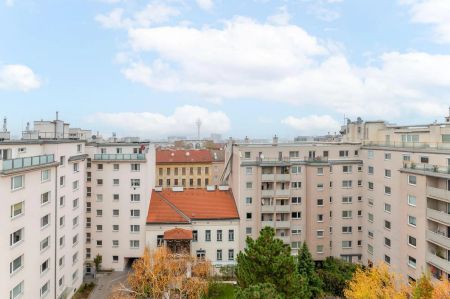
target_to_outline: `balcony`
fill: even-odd
[[[261,193],[262,197],[273,197],[274,195],[274,189],[265,189],[267,190],[262,190]]]
[[[417,164],[413,162],[404,162],[402,171],[431,176],[448,178],[450,173],[450,166],[442,166],[429,164],[419,163]]]
[[[450,273],[450,263],[449,261],[434,254],[430,252],[427,252],[426,254],[426,258],[427,262],[433,265],[438,268],[439,268],[448,273]]]
[[[261,227],[263,228],[267,226],[269,227],[273,227],[271,228],[275,227],[274,225],[274,221],[261,221]]]
[[[436,198],[436,199],[450,203],[450,191],[449,191],[445,189],[438,188],[427,186],[426,193],[428,197]]]
[[[276,211],[279,212],[290,212],[290,205],[276,205],[275,208],[276,206]]]
[[[290,221],[288,220],[286,221],[276,221],[275,226],[275,227],[280,228],[290,228],[291,224],[290,226]]]
[[[275,192],[275,196],[289,196],[290,194],[290,190],[288,189],[276,189]]]
[[[142,161],[146,160],[145,154],[94,154],[94,159],[92,160],[103,161]]]
[[[261,181],[266,182],[268,181],[271,182],[275,180],[275,175],[273,174],[262,174],[261,179]]]
[[[278,181],[282,181],[287,182],[285,181],[290,181],[290,174],[277,174],[276,176],[276,180]]]
[[[444,211],[435,210],[430,208],[427,208],[427,218],[431,220],[435,221],[448,225],[450,225],[450,214],[449,214]]]
[[[362,146],[377,147],[399,148],[403,148],[426,149],[431,149],[435,150],[446,149],[446,150],[450,149],[450,143],[428,142],[388,142],[368,141],[364,141]]]
[[[261,208],[261,212],[267,212],[271,213],[275,212],[275,206],[273,205],[262,205]]]
[[[29,168],[36,167],[45,167],[53,164],[54,163],[59,163],[54,161],[54,154],[50,155],[43,155],[35,156],[20,158],[6,160],[0,161],[0,170],[4,173],[18,171]]]
[[[283,241],[283,243],[291,245],[290,244],[290,236],[277,236],[275,237]]]
[[[450,238],[447,237],[443,234],[439,233],[429,230],[427,230],[426,234],[427,240],[434,243],[438,245],[446,248],[450,250]]]

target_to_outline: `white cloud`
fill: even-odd
[[[278,9],[277,13],[271,16],[269,16],[268,21],[273,24],[278,25],[287,25],[289,22],[291,18],[291,16],[288,11],[286,6],[283,6]]]
[[[98,14],[95,18],[96,21],[106,28],[111,28],[116,29],[120,28],[143,27],[147,27],[151,25],[160,24],[167,22],[173,17],[178,16],[180,13],[178,9],[158,2],[151,2],[144,8],[136,12],[130,17],[125,17],[125,11],[121,8],[116,8],[106,14]]]
[[[411,18],[412,22],[431,25],[434,31],[434,38],[436,42],[443,43],[450,43],[450,0],[402,0],[399,2],[410,6],[410,10]]]
[[[27,91],[41,87],[41,81],[33,71],[33,70],[28,67],[24,65],[15,64],[6,65],[0,66],[0,90],[16,90]]]
[[[224,133],[230,130],[230,120],[226,114],[221,111],[210,111],[202,107],[186,105],[185,106],[177,107],[172,115],[167,116],[159,113],[143,112],[136,113],[134,112],[112,113],[96,113],[88,118],[88,122],[100,123],[107,126],[113,127],[123,134],[137,134],[143,137],[160,137],[174,135],[196,136],[197,132],[196,122],[199,118],[202,122],[201,129],[201,135],[204,136],[213,133]]]
[[[206,10],[211,10],[214,4],[212,0],[196,0],[197,4],[201,9]]]
[[[288,116],[281,121],[283,124],[287,125],[296,130],[301,134],[323,135],[324,134],[338,132],[340,128],[340,124],[334,119],[328,115],[309,115],[311,116],[301,117]]]

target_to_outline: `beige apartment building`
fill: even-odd
[[[265,226],[275,227],[277,236],[292,247],[292,253],[296,255],[300,242],[306,241],[315,260],[323,260],[329,255],[368,265],[384,261],[407,280],[417,279],[421,273],[429,271],[435,278],[450,278],[450,124],[448,116],[444,123],[408,126],[395,126],[382,121],[366,122],[350,122],[342,129],[343,139],[337,142],[307,142],[279,143],[276,137],[271,144],[231,143],[226,148],[225,170],[222,179],[230,184],[236,200],[241,221],[240,249],[244,248],[246,236],[257,237],[259,230]]]

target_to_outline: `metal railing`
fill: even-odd
[[[434,142],[408,142],[394,141],[390,142],[370,141],[363,141],[363,146],[376,146],[381,147],[402,148],[425,149],[439,149],[450,150],[450,143]]]
[[[450,174],[450,166],[443,166],[427,164],[421,163],[417,164],[413,162],[404,162],[403,164],[403,168],[405,169],[418,170],[416,171],[432,172],[446,174]]]
[[[44,155],[27,157],[11,159],[2,161],[1,168],[3,171],[19,169],[23,168],[43,165],[48,164],[55,162],[54,159],[54,155],[52,154],[50,155]]]
[[[94,154],[94,159],[92,160],[145,160],[145,154]]]

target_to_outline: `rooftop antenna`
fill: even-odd
[[[7,132],[7,119],[8,118],[4,117],[3,122],[3,132]]]
[[[200,118],[198,118],[195,123],[197,127],[197,139],[200,140],[200,130],[202,123],[202,122]]]
[[[30,131],[30,124],[31,123],[27,122],[26,129],[26,131]]]

